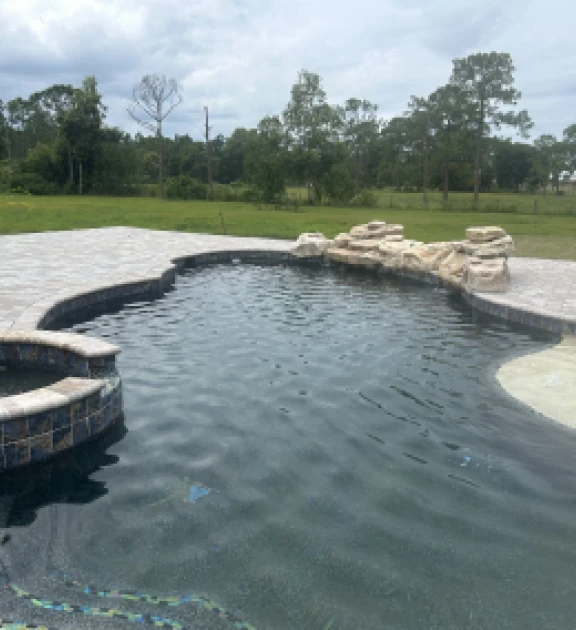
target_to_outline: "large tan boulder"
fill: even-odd
[[[385,222],[377,221],[373,221],[367,224],[355,226],[350,231],[351,238],[355,240],[362,239],[380,239],[388,235],[394,234],[403,235],[403,225],[393,224],[386,224]]]
[[[376,252],[371,252],[365,253],[354,251],[349,251],[348,256],[347,262],[349,265],[362,267],[372,269],[374,269],[381,265],[381,260],[380,255]]]
[[[399,241],[392,241],[384,240],[380,241],[378,250],[384,268],[389,270],[396,271],[402,270],[403,266],[403,257],[406,252],[422,244],[420,241],[406,240]]]
[[[351,240],[348,246],[350,250],[362,252],[377,251],[380,243],[380,239],[361,239],[357,240]]]
[[[441,262],[449,256],[453,250],[453,244],[448,242],[439,242],[435,243],[423,244],[411,248],[404,252],[402,259],[402,263],[406,270],[416,273],[421,273],[425,274],[438,271]]]
[[[347,248],[351,240],[351,237],[349,233],[339,233],[333,240],[331,246],[337,248]]]
[[[447,257],[443,259],[438,268],[438,275],[444,283],[455,288],[459,288],[462,283],[462,279],[464,271],[464,267],[468,258],[466,255],[456,250],[456,245]]]
[[[462,244],[461,251],[467,255],[482,258],[506,257],[514,251],[514,243],[512,237],[508,235],[503,237],[489,242],[479,243],[466,242]]]
[[[345,248],[338,248],[330,247],[324,253],[325,257],[334,262],[343,263],[348,263],[348,258],[351,253],[349,249]]]
[[[291,253],[300,258],[307,257],[314,257],[321,256],[331,243],[322,233],[302,233],[298,238],[294,247],[291,249]]]
[[[504,229],[498,226],[477,226],[475,227],[470,227],[466,229],[466,238],[473,243],[486,243],[506,236]]]
[[[510,277],[507,261],[504,257],[489,259],[484,259],[476,257],[468,257],[464,269],[462,280],[462,286],[465,291],[470,292],[480,292],[501,293],[506,292],[509,287]]]

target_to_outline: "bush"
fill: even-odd
[[[177,177],[168,178],[165,183],[165,196],[170,199],[195,200],[205,200],[207,196],[207,189],[206,185],[187,175],[181,175]]]
[[[373,208],[378,206],[378,195],[373,191],[364,189],[354,196],[349,204],[357,207],[362,207]]]
[[[47,181],[40,175],[36,173],[21,173],[13,175],[11,183],[11,191],[16,192],[26,192],[35,195],[52,195],[57,193],[57,186],[52,182]]]
[[[332,166],[329,171],[324,174],[321,180],[319,189],[322,193],[326,193],[329,199],[331,204],[347,204],[354,197],[354,183],[347,167],[341,164],[337,164]]]

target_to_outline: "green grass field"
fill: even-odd
[[[401,207],[385,207],[386,192],[379,207],[370,209],[302,206],[298,212],[278,209],[272,206],[257,208],[254,204],[197,201],[170,201],[146,198],[80,197],[38,197],[18,195],[0,195],[0,233],[4,234],[90,228],[122,225],[153,229],[220,234],[224,234],[223,221],[226,233],[230,235],[294,239],[303,231],[321,231],[329,237],[348,230],[354,225],[375,219],[404,224],[406,237],[426,241],[463,239],[465,228],[472,225],[500,225],[516,239],[518,255],[576,260],[576,215],[526,212],[502,213],[464,210],[441,211],[437,208],[422,210],[421,195],[405,193],[391,193]],[[556,203],[556,199],[566,204],[576,202],[575,196],[545,198]],[[514,200],[523,200],[529,208],[532,197],[513,195]],[[495,197],[483,195],[482,203],[495,203]]]

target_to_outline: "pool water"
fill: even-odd
[[[494,378],[500,363],[557,341],[553,336],[515,327],[474,313],[443,290],[356,272],[286,267],[216,266],[191,270],[179,277],[176,288],[158,301],[137,303],[69,329],[110,340],[124,349],[118,360],[125,387],[125,429],[105,444],[98,441],[63,464],[13,474],[0,502],[0,518],[13,538],[1,547],[5,580],[52,600],[160,615],[188,628],[326,629],[573,629],[576,616],[573,569],[576,564],[576,434],[540,416],[507,395]],[[57,627],[130,628],[131,621],[34,608],[26,598],[9,591],[0,595],[0,610]],[[152,599],[171,595],[181,597],[170,607]],[[139,591],[131,601],[124,591]]]
[[[16,368],[0,366],[0,398],[19,394],[50,385],[63,378],[62,374],[51,373],[46,371],[24,368]]]

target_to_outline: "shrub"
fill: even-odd
[[[364,207],[373,208],[378,206],[378,195],[373,191],[364,189],[354,196],[349,204],[357,207]]]
[[[177,177],[168,178],[165,183],[165,196],[170,199],[197,200],[205,200],[207,196],[207,189],[206,185],[187,175],[181,175]]]
[[[354,183],[348,169],[345,165],[338,164],[332,166],[329,171],[325,173],[321,179],[320,186],[321,192],[326,193],[332,204],[347,204],[354,197]]]
[[[36,173],[21,173],[13,175],[11,183],[11,190],[14,192],[26,192],[35,195],[52,195],[57,193],[57,186],[52,182],[47,181],[40,175]]]

